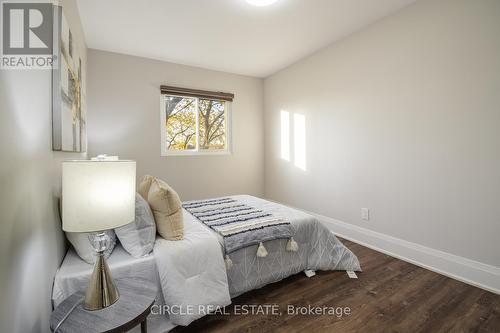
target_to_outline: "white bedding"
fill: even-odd
[[[200,223],[194,220],[189,213],[184,210],[184,239],[179,241],[169,241],[158,237],[153,251],[157,264],[166,305],[180,309],[169,315],[172,323],[185,326],[195,320],[204,316],[210,310],[207,306],[216,307],[222,307],[231,304],[226,271],[220,245],[215,234],[208,230]]]
[[[52,299],[54,306],[58,305],[65,299],[75,292],[86,289],[91,274],[93,270],[93,265],[88,264],[78,257],[73,248],[70,248],[67,253],[60,268],[58,270],[55,277]],[[126,252],[120,244],[117,245],[111,255],[107,260],[114,279],[132,276],[140,277],[151,281],[155,283],[159,286],[159,281],[154,256],[151,254],[147,256],[139,258],[135,258]]]
[[[169,316],[153,315],[149,317],[150,321],[167,320],[171,329],[172,324],[185,326],[204,315],[203,311],[209,308],[199,308],[199,305],[219,306],[223,307],[231,303],[225,267],[220,246],[216,236],[187,214],[185,218],[185,238],[180,241],[167,241],[158,236],[153,252],[147,256],[139,258],[134,258],[124,250],[121,244],[117,245],[107,261],[114,279],[132,276],[141,277],[157,283],[159,291],[156,304],[170,306],[183,306],[182,313],[188,313],[187,306],[193,307],[193,314],[183,314],[173,313]],[[55,277],[52,298],[54,307],[58,305],[66,298],[78,291],[86,289],[91,274],[93,269],[93,265],[87,264],[70,247]],[[169,326],[164,323],[161,327]]]
[[[70,248],[55,276],[52,297],[52,301],[55,308],[58,305],[65,299],[77,291],[86,290],[93,269],[93,265],[88,264],[78,257],[73,248]],[[132,276],[139,277],[152,281],[158,285],[158,293],[156,303],[160,305],[164,304],[163,296],[160,285],[155,259],[152,253],[147,256],[139,258],[134,258],[124,250],[121,244],[117,244],[107,261],[114,279],[118,279]],[[148,326],[152,332],[166,332],[174,327],[167,316],[161,316],[150,316],[148,319]],[[137,327],[134,332],[139,330]]]

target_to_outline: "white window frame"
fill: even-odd
[[[214,150],[199,150],[199,118],[198,99],[206,99],[208,98],[200,97],[162,94],[160,97],[160,120],[161,142],[161,156],[196,156],[219,155],[232,155],[232,102],[228,101],[225,101],[225,120],[226,142],[226,149]],[[167,144],[167,135],[166,116],[166,98],[172,96],[187,98],[196,98],[196,103],[195,107],[196,113],[196,148],[193,150],[169,150]]]

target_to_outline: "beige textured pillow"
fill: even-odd
[[[147,201],[148,195],[151,185],[152,182],[155,178],[153,176],[149,175],[145,175],[142,180],[138,187],[138,192],[141,196],[143,198]]]
[[[184,226],[183,223],[183,213],[179,196],[167,183],[155,177],[151,182],[147,198],[147,200],[153,212],[158,233],[165,239],[170,240],[179,240],[183,239]]]

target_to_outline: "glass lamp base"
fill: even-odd
[[[114,283],[103,252],[109,247],[110,241],[109,235],[104,232],[100,232],[98,233],[89,234],[89,239],[97,253],[96,261],[95,263],[93,272],[91,276],[89,285],[86,292],[84,306],[85,310],[99,310],[107,307],[116,302],[119,298],[119,292]]]

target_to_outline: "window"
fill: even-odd
[[[162,156],[175,155],[216,154],[225,154],[230,153],[230,101],[203,95],[199,96],[185,96],[163,93],[161,110],[162,114],[162,133],[161,137],[162,143]]]

